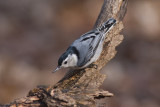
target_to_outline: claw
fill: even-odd
[[[98,65],[92,63],[89,67],[89,68],[93,68],[98,69]]]

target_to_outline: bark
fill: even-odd
[[[94,64],[98,65],[97,66],[97,70],[95,67],[83,69],[84,70],[70,70],[57,84],[46,87],[44,86],[38,87],[30,91],[26,97],[17,99],[10,103],[8,106],[14,107],[17,106],[40,106],[44,107],[47,106],[74,107],[86,106],[85,107],[95,106],[96,101],[94,100],[99,99],[106,97],[110,97],[114,95],[113,94],[107,91],[106,91],[99,89],[106,77],[106,75],[100,73],[99,71],[114,57],[116,53],[116,49],[115,48],[121,43],[123,39],[123,35],[120,34],[121,30],[123,29],[123,25],[122,21],[125,15],[127,7],[127,4],[128,0],[104,0],[104,2],[101,11],[95,24],[94,27],[95,28],[102,24],[103,22],[107,21],[111,17],[116,19],[117,23],[113,28],[106,36],[105,42],[103,46],[103,52],[102,52],[100,57]]]

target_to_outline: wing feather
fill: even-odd
[[[83,35],[78,39],[74,42],[73,43],[72,45],[76,47],[80,54],[79,56],[80,56],[78,63],[78,66],[81,67],[87,63],[93,56],[98,46],[102,36],[98,35],[99,36],[95,35],[95,34],[92,30],[91,32],[93,33],[90,33],[90,32]]]

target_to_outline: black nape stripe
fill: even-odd
[[[70,50],[72,50],[72,53],[76,54],[79,60],[79,57],[80,59],[79,53],[76,47],[72,46],[70,46]]]

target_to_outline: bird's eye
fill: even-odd
[[[64,64],[67,64],[67,61],[65,61]]]

